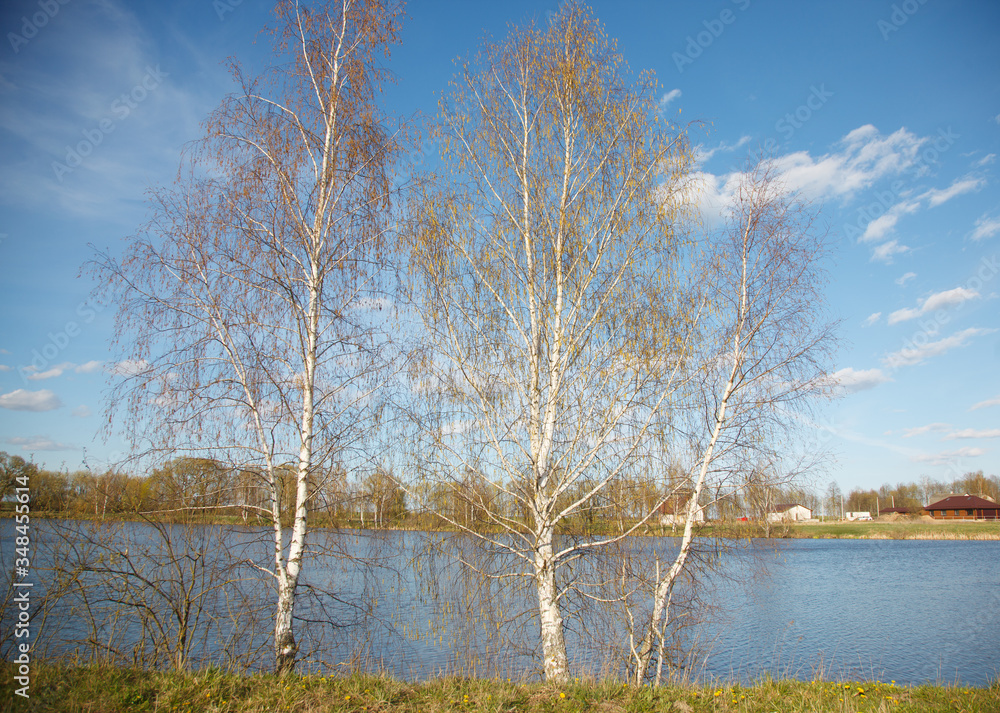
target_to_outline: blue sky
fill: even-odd
[[[815,202],[832,243],[827,312],[842,323],[834,367],[842,396],[819,411],[812,437],[833,455],[817,486],[835,478],[845,490],[930,477],[944,480],[973,469],[1000,474],[1000,4],[995,2],[850,0],[834,3],[716,0],[712,2],[596,2],[591,5],[633,70],[653,69],[663,88],[662,111],[691,126],[703,184],[700,200],[705,211],[724,207],[747,150],[766,146],[782,166],[786,183]],[[230,55],[257,69],[266,63],[267,42],[256,35],[269,18],[269,6],[249,0],[122,2],[115,0],[12,0],[0,12],[0,442],[0,448],[53,468],[90,466],[100,467],[124,448],[118,439],[102,440],[102,396],[108,378],[113,309],[90,303],[91,282],[80,269],[92,254],[89,244],[116,251],[143,220],[145,187],[172,180],[183,146],[199,136],[199,123],[232,87],[224,63]],[[385,94],[386,109],[402,116],[432,111],[453,72],[452,59],[473,50],[484,32],[502,39],[508,23],[545,19],[557,2],[416,2],[407,5],[408,18],[390,64],[398,82]]]

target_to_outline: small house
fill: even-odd
[[[794,503],[775,505],[767,515],[768,522],[796,522],[808,520],[812,518],[812,510],[800,504]]]
[[[953,495],[929,504],[925,509],[932,518],[939,519],[980,520],[1000,520],[1000,505],[990,500],[980,497],[964,494],[966,495]]]

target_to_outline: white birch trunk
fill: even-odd
[[[688,559],[693,541],[693,531],[699,507],[698,502],[704,487],[717,443],[724,427],[729,401],[737,387],[745,356],[744,336],[747,325],[748,303],[748,258],[746,250],[748,235],[748,227],[744,232],[739,308],[736,315],[732,345],[733,353],[733,363],[716,412],[711,438],[705,450],[694,489],[688,504],[680,549],[667,573],[656,587],[653,610],[638,654],[633,654],[636,661],[635,682],[641,684],[646,674],[655,647],[658,653],[658,659],[655,683],[659,686],[662,676],[666,626],[669,621],[669,608],[675,584]]]
[[[539,538],[535,556],[535,566],[545,678],[548,683],[565,684],[569,678],[568,661],[564,636],[563,621],[560,611],[555,578],[555,568],[551,529],[546,529]]]

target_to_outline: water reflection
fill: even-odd
[[[688,600],[693,626],[679,633],[693,670],[700,676],[747,681],[761,675],[894,680],[900,683],[942,681],[984,685],[1000,671],[997,642],[1000,637],[1000,542],[845,540],[795,540],[753,545],[724,553],[707,546],[699,553],[713,574],[685,584],[703,597]],[[273,562],[269,532],[262,528],[187,527],[35,521],[32,526],[37,595],[64,588],[59,604],[39,616],[37,650],[86,660],[96,650],[108,658],[163,667],[171,664],[178,648],[178,630],[186,628],[184,646],[189,665],[215,664],[256,669],[272,667],[270,633],[274,592],[268,580],[258,575]],[[466,538],[432,533],[316,531],[313,536],[299,600],[297,628],[304,669],[331,671],[365,667],[412,680],[445,673],[521,678],[538,675],[537,627],[531,579],[510,577],[483,580],[455,558],[491,574],[511,571],[510,562],[495,561]],[[617,612],[589,604],[583,597],[567,597],[567,639],[575,671],[619,675],[626,636]],[[669,538],[639,538],[631,543],[631,554],[670,556],[677,544]],[[582,561],[566,575],[590,581],[592,563]],[[13,521],[3,520],[0,527],[5,543],[13,537]],[[602,565],[613,571],[616,557],[627,560],[629,552],[611,553]],[[4,608],[3,632],[13,631],[11,607]],[[66,573],[61,580],[48,571],[58,559]],[[188,619],[177,618],[178,602],[189,604]],[[4,571],[10,573],[9,552],[3,552]]]

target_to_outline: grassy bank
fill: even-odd
[[[960,540],[1000,540],[1000,522],[972,521],[931,521],[919,519],[915,520],[854,522],[801,523],[789,526],[789,536],[797,538],[887,539],[937,539]]]
[[[667,713],[750,713],[834,711],[841,713],[868,712],[1000,712],[1000,681],[987,688],[932,686],[902,687],[889,682],[832,682],[762,681],[752,686],[692,686],[636,687],[614,682],[574,681],[563,688],[539,683],[521,684],[506,681],[442,678],[423,683],[409,684],[391,679],[357,675],[341,678],[293,675],[282,679],[268,674],[244,677],[213,671],[184,674],[100,667],[69,668],[34,664],[28,701],[14,695],[12,666],[5,662],[1,709],[41,711],[86,711],[93,713],[132,711],[279,713],[295,711],[305,713],[434,713],[448,711],[495,713],[514,711],[553,713],[660,711]]]
[[[1000,540],[1000,521],[978,521],[932,520],[923,518],[898,520],[890,522],[878,521],[861,522],[837,521],[797,523],[776,523],[767,530],[769,538],[889,539]],[[710,522],[697,526],[697,536],[743,539],[764,537],[765,530],[760,523],[728,523]],[[165,522],[238,526],[267,526],[266,521],[246,520],[234,515],[195,512],[160,516]],[[429,514],[416,515],[411,514],[393,520],[376,529],[391,530],[454,532],[456,528]],[[117,513],[99,517],[91,513],[78,513],[38,511],[30,513],[33,519],[74,520],[113,522],[141,522],[148,518],[137,514]],[[622,527],[631,527],[634,522],[579,523],[570,519],[560,531],[566,534],[613,535],[619,533]],[[312,515],[310,525],[313,529],[373,529],[370,521],[363,523],[357,518],[332,520],[321,515]],[[683,528],[649,524],[638,529],[637,534],[645,536],[679,536]],[[0,508],[0,517],[14,517],[12,508]]]

